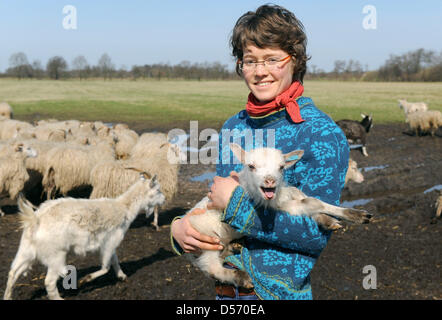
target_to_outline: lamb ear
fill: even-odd
[[[304,153],[304,151],[302,150],[295,150],[283,155],[285,162],[284,169],[286,169],[292,166],[301,159]],[[294,156],[298,156],[297,157],[296,159],[290,159],[294,157]]]
[[[367,116],[363,113],[360,114],[362,118],[365,118]]]
[[[245,164],[245,160],[247,155],[247,153],[243,148],[242,150],[241,146],[235,143],[230,143],[229,146],[236,158],[243,164]]]

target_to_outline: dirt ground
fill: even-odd
[[[361,184],[351,183],[342,192],[342,201],[358,204],[375,215],[371,224],[358,226],[350,226],[335,232],[316,264],[311,274],[314,299],[442,299],[441,254],[442,232],[442,220],[434,220],[436,198],[442,183],[442,136],[417,137],[406,133],[406,124],[384,125],[375,125],[368,136],[368,157],[364,157],[358,150],[351,150],[351,157],[357,161],[366,180]],[[150,224],[152,218],[147,219],[142,214],[134,221],[117,251],[123,271],[129,276],[125,282],[118,281],[112,271],[90,283],[75,289],[64,290],[60,279],[58,286],[62,296],[67,299],[180,299],[187,300],[214,299],[213,280],[207,278],[184,258],[175,255],[170,246],[170,223],[175,216],[183,214],[205,195],[208,189],[208,181],[194,181],[190,179],[215,171],[214,165],[183,165],[180,170],[179,191],[174,200],[163,208],[160,217],[160,231],[155,231]],[[15,207],[3,207],[7,214],[0,219],[0,295],[4,294],[9,268],[17,250],[21,234]],[[47,299],[44,287],[45,268],[36,263],[33,270],[19,279],[13,294],[14,299]],[[100,268],[98,254],[81,257],[69,255],[67,263],[76,267],[79,278]],[[374,276],[373,269],[363,274],[364,266],[374,266],[376,274],[376,289],[363,289],[364,277]],[[138,125],[138,131],[142,131],[144,126]]]

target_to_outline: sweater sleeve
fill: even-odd
[[[234,191],[222,216],[222,220],[244,235],[278,246],[312,255],[318,255],[325,247],[332,232],[320,228],[313,219],[304,215],[292,216],[288,213],[280,210],[265,209],[255,206],[251,198],[243,187],[238,186]],[[297,149],[304,149],[304,157],[287,174],[288,184],[295,186],[309,196],[314,197],[331,204],[338,205],[348,165],[348,157],[349,153],[347,141],[340,131],[336,130],[327,135],[312,134],[311,128],[306,128],[305,138],[299,137],[301,142]]]

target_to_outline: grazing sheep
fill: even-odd
[[[0,130],[0,140],[6,140],[14,138],[17,136],[18,132],[22,131],[31,130],[33,129],[33,125],[29,123],[22,121],[10,119],[6,119],[1,121]]]
[[[167,135],[163,133],[153,132],[144,133],[139,137],[137,142],[131,151],[130,157],[133,159],[154,158],[156,157],[157,150],[168,143]]]
[[[357,162],[350,158],[349,160],[349,164],[347,172],[345,179],[345,184],[346,184],[351,180],[352,180],[356,183],[361,183],[364,181],[364,177],[360,171],[359,170],[357,164]]]
[[[411,113],[407,115],[408,122],[411,130],[415,132],[416,136],[422,135],[428,133],[430,133],[432,137],[441,125],[442,127],[442,112],[435,110],[430,110],[426,111],[419,111]]]
[[[362,144],[361,151],[364,156],[368,156],[366,148],[366,137],[373,125],[372,120],[372,115],[367,115],[360,113],[363,120],[359,122],[354,120],[349,120],[345,119],[337,121],[336,123],[343,131],[347,138],[349,144]]]
[[[43,188],[47,195],[47,199],[53,198],[58,190],[65,197],[70,190],[81,187],[90,186],[90,175],[91,171],[96,164],[102,161],[115,159],[115,153],[111,146],[106,141],[93,146],[82,146],[66,143],[48,151],[45,171],[42,182]]]
[[[116,155],[118,159],[127,159],[129,158],[133,148],[137,144],[139,137],[135,131],[131,130],[125,125],[118,124],[114,127],[113,132],[117,136],[116,151]]]
[[[180,151],[177,145],[165,143],[156,151],[155,157],[135,159],[131,159],[114,161],[105,161],[98,164],[91,170],[90,181],[93,188],[90,198],[93,199],[103,197],[108,197],[112,198],[117,196],[124,192],[128,186],[132,184],[136,176],[130,168],[137,168],[146,172],[157,175],[161,188],[162,193],[164,194],[167,202],[172,200],[177,190],[178,182],[179,163]],[[155,208],[153,224],[158,231],[158,208]]]
[[[242,161],[243,168],[239,174],[239,181],[257,206],[269,207],[282,210],[294,215],[306,214],[316,220],[324,228],[334,230],[341,227],[339,221],[331,216],[338,217],[356,223],[367,223],[372,216],[364,210],[359,210],[334,206],[312,197],[308,197],[296,187],[283,187],[283,173],[281,169],[285,169],[295,164],[303,154],[303,150],[296,150],[284,155],[278,149],[262,148],[253,150],[249,152],[244,151],[239,145],[229,144],[236,157]],[[204,250],[199,257],[192,254],[186,254],[194,264],[206,274],[221,281],[248,288],[252,286],[251,280],[246,272],[235,269],[228,269],[223,267],[223,258],[229,250],[227,245],[233,240],[243,236],[225,223],[221,222],[222,211],[207,209],[208,197],[204,197],[191,211],[198,207],[204,209],[205,213],[191,216],[189,221],[196,230],[203,234],[219,238],[224,245],[226,252]],[[298,160],[288,160],[297,154]]]
[[[19,194],[24,188],[25,184],[30,178],[25,166],[25,159],[29,157],[35,157],[37,154],[35,150],[21,142],[15,142],[8,146],[2,148],[2,153],[6,152],[4,148],[9,149],[8,155],[0,157],[0,195],[2,198],[6,197],[15,202]],[[0,217],[5,214],[0,210]]]
[[[11,106],[8,103],[4,102],[0,102],[0,119],[12,119],[13,117],[13,110]]]
[[[101,255],[102,266],[100,270],[87,275],[79,283],[88,282],[107,273],[111,264],[119,280],[125,280],[127,277],[121,269],[119,263],[116,250],[122,241],[126,232],[140,210],[144,209],[148,212],[152,212],[154,207],[164,202],[164,197],[160,191],[160,187],[154,176],[152,179],[142,172],[141,178],[129,188],[126,192],[115,199],[104,198],[91,200],[83,199],[63,198],[44,202],[35,213],[32,206],[21,198],[19,202],[20,216],[23,232],[17,254],[11,266],[4,296],[5,301],[11,299],[13,287],[20,275],[28,270],[36,259],[48,267],[45,284],[49,299],[61,299],[56,283],[60,275],[67,276],[66,256],[70,250],[79,255],[99,251]]]
[[[66,131],[60,128],[56,128],[48,125],[38,126],[18,131],[15,137],[17,139],[30,139],[34,138],[39,140],[46,141],[62,142],[66,140]]]
[[[87,123],[81,123],[79,127],[77,128],[71,128],[67,130],[67,134],[66,141],[73,141],[73,142],[86,144],[89,137],[96,137],[96,133],[94,129],[93,124]]]
[[[414,102],[414,103],[399,99],[398,101],[399,103],[399,108],[404,110],[405,116],[406,116],[411,113],[419,111],[424,111],[428,110],[428,107],[426,103],[422,102]]]

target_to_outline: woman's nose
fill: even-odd
[[[264,65],[263,63],[260,63],[255,66],[255,75],[259,76],[266,75],[268,74],[268,70],[267,69]]]

